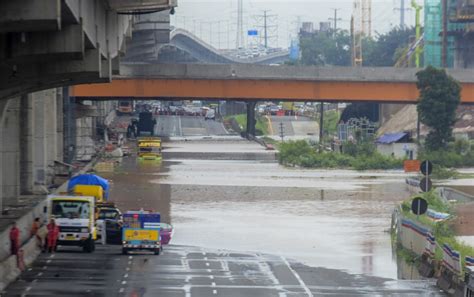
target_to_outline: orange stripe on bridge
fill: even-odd
[[[122,98],[135,99],[162,99],[171,100],[194,99],[237,100],[241,101],[252,100],[312,101],[339,102],[364,101],[369,102],[404,103],[416,103],[419,93],[414,82],[368,82],[346,81],[314,81],[268,80],[222,79],[159,79],[114,79],[111,83],[101,84],[79,85],[72,87],[71,96],[80,97],[86,97],[91,100],[113,100]],[[462,83],[462,103],[474,103],[474,83]]]

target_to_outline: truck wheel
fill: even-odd
[[[158,248],[159,249],[155,249],[154,252],[155,255],[160,255],[160,249]]]
[[[126,248],[122,248],[122,253],[123,255],[127,255],[128,254],[128,250]]]

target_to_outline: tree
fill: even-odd
[[[425,69],[417,73],[417,86],[420,92],[420,95],[417,107],[421,122],[431,128],[425,142],[426,148],[431,151],[446,148],[448,142],[452,140],[452,130],[456,120],[456,110],[460,102],[461,87],[459,83],[447,74],[444,69],[439,69],[429,66]]]
[[[307,34],[300,36],[301,60],[301,64],[306,65],[325,66],[323,65],[344,66],[350,66],[351,62],[351,54],[350,50],[351,46],[351,39],[349,33],[346,31],[338,31],[335,37],[329,32],[322,32],[318,31],[318,32]]]
[[[413,27],[409,28],[400,28],[396,27],[384,34],[377,34],[375,40],[367,38],[363,39],[364,55],[364,66],[373,66],[377,67],[382,66],[391,67],[396,63],[401,54],[410,43],[410,37],[415,34],[415,30]]]

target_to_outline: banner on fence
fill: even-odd
[[[467,267],[471,267],[469,268],[474,269],[474,257],[466,256],[465,259],[465,266]]]
[[[434,258],[435,256],[436,243],[435,238],[431,233],[432,232],[428,232],[426,238],[426,244],[424,254],[428,256],[430,258]]]
[[[442,264],[447,268],[456,274],[460,275],[462,270],[461,267],[461,263],[460,256],[459,252],[458,252],[454,250],[447,244],[443,244],[442,251],[443,249],[443,260]]]
[[[412,251],[421,256],[425,251],[427,244],[427,236],[430,230],[410,220],[406,219],[402,219],[401,241],[403,247]]]

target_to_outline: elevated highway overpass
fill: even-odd
[[[207,43],[192,33],[186,30],[178,28],[176,28],[170,32],[170,44],[178,49],[188,53],[202,63],[225,64],[260,64],[265,65],[276,63],[282,63],[289,60],[289,51],[286,50],[248,59],[241,59],[229,56],[224,54],[220,51]]]
[[[71,95],[80,98],[102,100],[122,98],[180,100],[184,99],[229,100],[249,101],[264,100],[342,102],[351,102],[355,101],[389,103],[416,103],[419,95],[416,85],[416,73],[419,69],[389,68],[315,67],[247,65],[173,65],[136,64],[132,65],[123,65],[120,70],[121,75],[115,77],[111,83],[82,85],[72,87]],[[462,104],[474,103],[474,70],[451,69],[447,72],[462,84]]]

